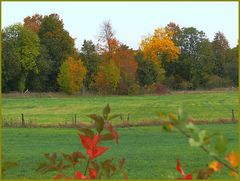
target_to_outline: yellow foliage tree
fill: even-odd
[[[142,40],[140,44],[140,48],[142,51],[145,59],[150,59],[156,63],[159,64],[161,63],[163,57],[164,57],[169,61],[177,60],[177,59],[180,54],[180,49],[177,47],[175,45],[172,39],[174,33],[166,28],[157,28],[154,32],[154,34],[146,37]]]
[[[67,93],[72,94],[79,92],[82,87],[83,83],[83,79],[85,78],[86,74],[86,69],[81,61],[72,57],[68,57],[68,59],[61,65],[59,74],[58,75],[57,81],[59,85],[61,90]]]

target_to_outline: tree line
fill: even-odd
[[[75,41],[64,28],[64,23],[58,14],[43,15],[35,14],[36,15],[26,17],[23,24],[18,23],[9,26],[2,29],[2,92],[18,91],[23,92],[26,90],[38,92],[61,91],[71,94],[82,92],[87,92],[105,94],[129,94],[152,93],[161,93],[168,89],[181,90],[190,90],[220,87],[238,86],[238,45],[230,49],[228,41],[222,32],[217,32],[214,37],[213,41],[209,40],[203,31],[199,31],[194,27],[181,27],[175,23],[171,22],[164,27],[155,29],[153,34],[146,36],[140,41],[138,50],[133,50],[117,39],[110,21],[104,21],[99,31],[98,43],[94,44],[92,40],[84,40],[80,51],[75,46]]]

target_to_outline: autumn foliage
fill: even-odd
[[[86,74],[86,69],[83,65],[81,61],[72,57],[68,57],[68,59],[61,65],[59,75],[58,73],[58,78],[57,80],[61,90],[70,94],[76,93],[79,92],[83,84],[83,80]]]
[[[83,128],[79,129],[79,139],[83,148],[85,149],[86,155],[80,151],[76,151],[71,154],[62,153],[63,159],[57,159],[57,154],[55,153],[52,154],[46,153],[43,155],[47,158],[48,162],[44,162],[39,164],[38,171],[45,173],[52,171],[59,172],[52,179],[66,179],[70,180],[79,179],[101,179],[103,178],[108,179],[117,174],[121,174],[126,179],[128,178],[126,173],[123,168],[126,161],[123,157],[115,162],[113,157],[102,161],[101,162],[95,159],[108,152],[107,151],[111,148],[109,147],[99,145],[104,141],[108,141],[115,140],[116,144],[118,144],[119,136],[117,130],[111,125],[110,121],[115,118],[119,117],[122,114],[116,114],[110,115],[111,110],[108,104],[103,110],[103,115],[92,114],[88,115],[95,123],[96,133],[93,129]],[[71,167],[73,171],[71,176],[64,171],[70,168]]]
[[[161,64],[162,59],[165,58],[169,61],[177,60],[177,59],[180,54],[180,50],[179,49],[174,43],[172,39],[173,35],[173,33],[172,31],[168,31],[168,29],[164,28],[158,28],[154,30],[154,34],[150,36],[146,37],[141,41],[140,48],[142,50],[143,54],[146,59],[150,59],[159,64]]]
[[[228,170],[230,176],[239,177],[239,154],[234,151],[227,151],[227,141],[225,137],[221,133],[217,132],[212,132],[210,133],[205,130],[202,130],[192,123],[190,118],[185,111],[179,110],[178,115],[172,114],[174,113],[169,113],[168,115],[163,112],[159,112],[158,114],[161,119],[165,121],[165,124],[163,125],[163,129],[168,132],[173,132],[175,128],[184,136],[188,139],[189,145],[192,147],[197,147],[207,154],[205,155],[214,158],[208,165],[200,169],[195,170],[191,173],[186,174],[182,168],[179,160],[177,160],[177,165],[176,170],[183,176],[176,179],[182,179],[186,180],[190,179],[207,179],[211,177],[214,173],[219,171],[224,168]],[[225,157],[225,160],[222,158]]]
[[[114,55],[113,54],[113,59],[115,62],[120,71],[120,74],[121,78],[119,82],[118,88],[118,92],[124,94],[128,94],[128,90],[130,86],[134,84],[136,80],[136,73],[138,66],[134,53],[132,49],[129,49],[129,47],[125,45],[121,45],[116,51]]]
[[[99,70],[96,75],[95,78],[95,87],[97,91],[103,94],[109,94],[114,93],[117,87],[120,80],[120,71],[119,69],[113,60],[106,60],[99,66]]]

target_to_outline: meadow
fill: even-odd
[[[26,121],[38,124],[51,124],[66,123],[71,123],[73,115],[77,114],[77,121],[86,122],[90,122],[90,119],[85,115],[93,113],[101,113],[102,108],[108,103],[109,103],[113,113],[123,113],[123,119],[126,120],[129,113],[129,121],[132,122],[142,121],[159,120],[157,114],[159,111],[167,113],[171,112],[176,113],[179,108],[181,108],[189,114],[193,119],[202,120],[231,119],[231,110],[234,109],[236,118],[238,116],[236,113],[238,102],[238,96],[237,91],[224,91],[220,92],[211,92],[193,93],[179,94],[175,93],[166,95],[156,96],[158,95],[134,96],[65,96],[61,97],[61,95],[46,96],[13,96],[3,95],[3,120],[8,121],[21,121],[21,113],[24,113],[25,119]],[[120,122],[120,119],[115,119],[112,124]]]
[[[193,172],[199,168],[205,167],[212,159],[198,148],[189,146],[187,139],[181,135],[176,131],[169,133],[164,132],[160,127],[133,127],[131,128],[118,128],[120,136],[120,143],[117,145],[112,142],[106,142],[106,145],[111,146],[111,149],[101,158],[103,159],[112,157],[119,158],[123,157],[126,158],[126,162],[125,169],[128,173],[129,179],[173,179],[181,176],[179,174],[176,170],[176,159],[181,159],[183,169],[186,173]],[[14,160],[19,166],[9,170],[5,174],[5,179],[49,179],[53,177],[54,173],[43,174],[39,172],[35,171],[39,162],[46,161],[42,154],[48,152],[50,153],[57,152],[59,156],[62,152],[69,153],[79,150],[85,152],[82,147],[76,129],[56,128],[29,128],[25,129],[17,128],[3,128],[3,156],[4,160]],[[210,124],[208,125],[201,125],[200,128],[210,131],[219,130],[228,138],[228,149],[237,149],[237,124]],[[231,179],[225,167],[221,172],[217,172],[210,178],[215,179],[219,178],[224,179]],[[118,176],[114,178],[123,178]]]

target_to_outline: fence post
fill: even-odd
[[[23,113],[21,114],[22,118],[22,128],[26,127],[25,126],[24,115]]]
[[[234,110],[232,108],[232,122],[234,122],[235,121]]]
[[[130,119],[130,114],[128,113],[127,121],[131,120]]]
[[[76,122],[77,118],[76,114],[74,115],[75,117],[74,116],[75,120],[75,128],[76,126],[77,122],[76,124],[77,120]]]

